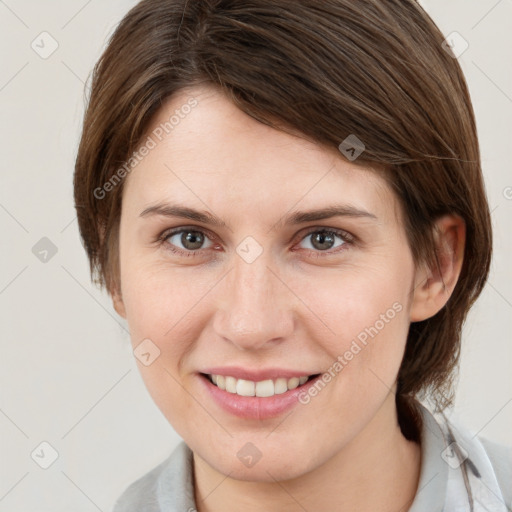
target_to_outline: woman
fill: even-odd
[[[114,511],[256,511],[336,510],[365,511],[505,510],[511,505],[512,451],[484,440],[430,412],[419,400],[429,399],[440,413],[453,403],[452,377],[458,361],[463,321],[487,280],[492,244],[490,216],[482,177],[473,110],[462,71],[435,24],[415,1],[209,0],[143,0],[121,22],[96,67],[75,170],[75,200],[82,239],[90,260],[92,278],[110,293],[116,311],[128,321],[134,354],[150,395],[183,441],[167,460],[132,484],[119,498]]]

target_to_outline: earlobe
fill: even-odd
[[[113,306],[116,312],[122,317],[126,319],[126,312],[124,304],[121,293],[117,286],[114,286],[111,293],[111,297],[113,302]]]
[[[433,316],[444,307],[451,295],[457,283],[462,267],[464,252],[466,231],[464,219],[456,215],[445,215],[435,223],[434,236],[436,247],[437,261],[429,268],[425,265],[418,269],[415,279],[410,315],[410,322],[422,321]]]
[[[122,317],[126,319],[126,313],[125,309],[124,304],[121,297],[119,295],[115,295],[114,297],[113,295],[113,304],[114,308],[118,314]]]

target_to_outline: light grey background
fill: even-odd
[[[0,383],[0,511],[109,511],[123,488],[168,456],[179,439],[148,395],[135,364],[125,324],[114,311],[107,295],[90,285],[86,256],[79,239],[72,196],[72,177],[84,106],[84,83],[114,27],[135,1],[121,0],[68,0],[64,1],[0,0],[0,66],[1,158],[0,220],[2,239],[0,282],[1,336]],[[467,78],[477,117],[485,175],[495,231],[495,255],[489,284],[467,320],[455,415],[476,434],[512,445],[512,345],[511,340],[512,286],[510,221],[512,216],[512,184],[510,149],[512,145],[512,0],[422,0],[424,6],[446,35],[457,30],[470,45],[459,58]],[[43,236],[51,240],[58,252],[43,263],[32,251]],[[40,52],[51,50],[51,39],[39,35],[46,30],[59,46],[46,60],[30,47],[33,41]],[[59,456],[47,470],[39,466],[50,461],[52,449],[42,443],[46,440]]]

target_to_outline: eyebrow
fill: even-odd
[[[307,222],[322,220],[340,216],[345,217],[366,218],[374,220],[378,220],[377,216],[369,212],[350,205],[333,205],[322,208],[306,211],[298,211],[294,212],[282,220],[278,221],[274,227],[279,226],[284,224],[295,225]],[[139,217],[147,217],[157,215],[167,217],[174,217],[187,219],[195,221],[220,228],[228,228],[226,223],[214,215],[207,211],[201,211],[180,205],[172,204],[164,204],[160,203],[149,207],[145,209],[140,213]]]

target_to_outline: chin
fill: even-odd
[[[199,451],[195,451],[207,464],[218,472],[240,481],[265,482],[285,481],[296,478],[314,469],[321,461],[312,460],[312,453],[311,449],[305,451],[297,448],[290,436],[290,446],[279,442],[273,443],[262,439],[253,443],[242,440],[231,439],[231,443],[223,448],[219,447],[213,451],[207,446],[205,451],[201,450],[204,456]]]
[[[228,460],[225,464],[217,464],[213,466],[217,471],[235,480],[251,482],[260,482],[275,483],[275,481],[284,481],[296,478],[308,472],[311,469],[307,467],[301,468],[298,460],[281,457],[281,461],[275,460],[270,460],[264,461],[263,458],[256,464],[252,467],[246,467],[237,461]]]

